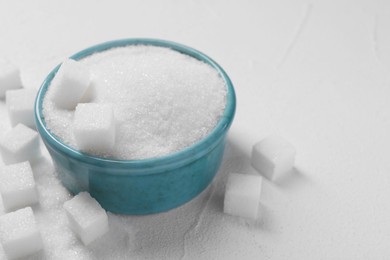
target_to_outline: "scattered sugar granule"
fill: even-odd
[[[224,81],[213,67],[187,55],[182,54],[168,48],[138,45],[116,48],[92,55],[78,62],[90,71],[92,77],[97,79],[94,83],[94,95],[90,102],[102,104],[112,104],[117,125],[115,144],[108,155],[97,152],[91,154],[122,160],[139,159],[157,157],[181,150],[193,144],[203,138],[213,130],[224,111],[226,102],[226,87]],[[73,126],[74,111],[58,108],[54,103],[52,99],[56,92],[53,83],[49,88],[43,102],[43,112],[48,129],[57,136],[65,143],[80,150],[72,132]]]

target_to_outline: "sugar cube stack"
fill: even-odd
[[[20,78],[20,74],[19,70],[15,65],[8,61],[4,59],[0,58],[0,99],[4,98],[7,90],[22,88],[22,83]]]
[[[22,124],[19,124],[5,134],[0,140],[0,150],[3,160],[5,164],[9,164],[27,161],[31,162],[38,158],[41,155],[39,147],[39,137],[37,132],[33,130]]]
[[[32,169],[29,162],[24,162],[15,164],[1,167],[0,170],[0,192],[5,210],[9,212],[10,211],[32,205],[38,202],[38,195]]]
[[[10,120],[12,127],[20,123],[30,127],[35,128],[34,113],[34,106],[36,94],[36,91],[31,89],[19,89],[15,90],[8,90],[6,93],[6,103]]]
[[[53,90],[53,94],[52,98],[56,105],[61,108],[70,110],[74,109],[81,99],[88,100],[88,98],[84,94],[89,93],[87,90],[90,84],[91,80],[90,72],[85,66],[78,62],[69,58],[68,60],[64,61],[58,71],[50,86]]]
[[[42,237],[36,223],[33,211],[30,207],[28,207],[0,216],[0,241],[3,247],[5,253],[8,259],[15,259],[27,256],[40,251],[43,247]]]
[[[263,140],[257,143],[253,146],[251,162],[253,167],[269,179],[272,180],[276,180],[280,178],[287,173],[293,168],[294,164],[295,156],[296,152],[294,147],[287,141],[279,136],[273,135],[263,139]]]
[[[74,136],[78,145],[82,151],[93,151],[103,153],[111,149],[115,142],[115,120],[112,106],[109,104],[104,104],[86,103],[84,104],[78,104],[76,108],[73,129]]]
[[[230,215],[242,217],[251,219],[255,220],[258,218],[258,214],[260,205],[260,200],[262,185],[262,177],[258,175],[249,175],[245,174],[231,173],[228,178],[226,186],[224,202],[224,212]]]
[[[108,219],[107,215],[105,211],[95,199],[90,196],[88,192],[81,192],[70,200],[64,203],[64,208],[66,212],[68,218],[69,224],[70,229],[80,238],[84,245],[88,245],[95,240],[100,237],[108,231]]]

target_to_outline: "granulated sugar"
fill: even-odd
[[[72,195],[64,187],[56,176],[55,171],[47,152],[44,148],[43,156],[32,165],[40,199],[39,204],[33,205],[32,207],[43,242],[44,247],[42,251],[23,259],[28,260],[54,260],[61,259],[84,260],[95,260],[152,259],[188,259],[207,258],[216,259],[228,250],[229,254],[247,255],[250,250],[242,250],[261,242],[256,240],[253,234],[258,231],[241,224],[235,218],[224,214],[222,210],[224,187],[228,173],[234,171],[246,171],[239,160],[231,160],[232,156],[231,148],[228,144],[224,162],[213,184],[198,196],[189,202],[179,207],[163,213],[139,216],[127,216],[108,213],[109,232],[86,247],[68,227],[66,213],[63,208],[63,204],[71,199]],[[237,246],[224,249],[222,245],[232,240]],[[0,260],[6,259],[1,244],[0,246]],[[5,214],[2,201],[0,198],[0,216]],[[253,259],[248,256],[244,259]]]
[[[140,45],[117,48],[92,55],[80,61],[90,69],[92,77],[94,92],[91,102],[112,104],[117,122],[116,139],[114,147],[108,152],[94,151],[89,151],[95,155],[119,159],[141,159],[162,156],[182,149],[195,143],[210,133],[217,123],[225,108],[226,96],[226,90],[225,83],[214,68],[196,59],[167,48]],[[51,100],[53,93],[49,86],[43,105],[43,112],[48,129],[68,145],[78,148],[72,133],[72,123],[74,116],[74,110],[59,109]]]

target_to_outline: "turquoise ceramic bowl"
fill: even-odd
[[[226,135],[234,117],[236,102],[233,86],[228,76],[218,64],[201,52],[177,43],[153,39],[123,39],[100,44],[84,50],[70,57],[73,59],[78,60],[97,52],[101,52],[111,48],[133,45],[150,45],[166,47],[191,56],[208,64],[215,68],[226,83],[227,93],[227,104],[223,115],[214,130],[202,140],[180,151],[162,157],[139,160],[115,160],[96,157],[83,153],[65,144],[47,129],[42,111],[42,102],[53,78],[58,70],[59,65],[47,76],[38,93],[35,106],[35,116],[37,128],[53,160],[58,176],[65,187],[75,194],[81,191],[88,191],[105,209],[114,213],[127,214],[146,214],[162,212],[179,206],[190,200],[199,194],[209,185],[219,168],[223,155]]]

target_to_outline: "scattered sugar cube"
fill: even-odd
[[[9,164],[26,161],[30,161],[31,162],[40,157],[41,153],[39,147],[39,137],[37,132],[33,130],[22,124],[19,124],[6,133],[0,140],[0,151],[2,155],[3,160],[5,164]]]
[[[251,163],[253,167],[269,179],[271,180],[275,180],[279,178],[283,175],[287,173],[293,168],[294,164],[295,156],[296,152],[294,147],[288,142],[281,137],[277,136],[269,136],[253,146]]]
[[[61,108],[73,110],[76,106],[84,96],[90,84],[90,72],[85,66],[78,62],[74,60],[69,59],[64,61],[59,69],[52,82],[51,88],[53,88],[53,94],[52,98],[55,104]]]
[[[231,173],[228,178],[226,186],[224,202],[224,212],[231,215],[236,216],[252,219],[254,220],[258,218],[258,214],[260,205],[260,199],[262,183],[262,177],[258,175],[251,175],[243,174]]]
[[[10,90],[6,92],[6,102],[8,110],[9,117],[11,122],[11,125],[14,126],[20,123],[24,124],[30,127],[35,128],[34,114],[34,106],[36,94],[36,91],[31,89],[20,89],[16,90]]]
[[[0,167],[0,192],[5,210],[9,212],[10,211],[32,205],[38,202],[38,194],[32,170],[29,161],[6,166]]]
[[[8,259],[14,259],[27,256],[37,252],[43,248],[43,244],[41,235],[36,223],[33,211],[30,207],[28,207],[0,216],[0,239],[5,253]]]
[[[95,240],[100,237],[108,231],[108,218],[105,210],[101,207],[99,203],[86,192],[81,192],[70,200],[64,203],[64,208],[68,217],[70,229],[80,238],[84,245],[88,245]]]
[[[98,151],[103,153],[112,148],[115,142],[115,120],[112,106],[108,104],[101,104],[88,103],[84,104],[78,104],[76,108],[73,129],[73,133],[77,143],[81,150],[86,151]]]
[[[22,86],[22,82],[21,82],[19,69],[14,65],[8,61],[4,59],[0,59],[0,98],[4,98],[7,90],[16,89],[21,88]]]

